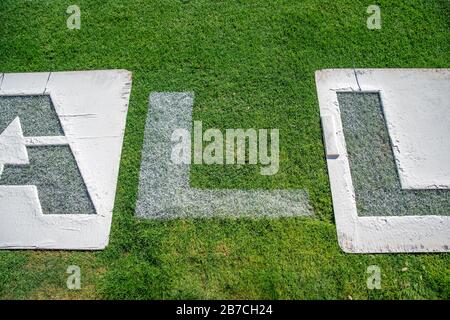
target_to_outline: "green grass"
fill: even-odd
[[[450,254],[351,255],[342,253],[337,242],[321,134],[318,105],[314,81],[314,71],[322,68],[363,67],[449,67],[449,28],[450,1],[442,0],[419,0],[400,2],[392,0],[222,1],[131,0],[127,1],[82,0],[72,1],[2,0],[0,4],[0,71],[5,72],[50,71],[122,68],[133,72],[133,83],[114,214],[110,246],[103,252],[0,251],[0,297],[20,299],[39,298],[195,298],[355,299],[414,298],[450,298]],[[254,167],[193,166],[191,176],[191,185],[201,188],[303,188],[308,191],[316,218],[179,220],[165,221],[144,221],[133,218],[148,96],[151,91],[195,91],[194,119],[203,121],[205,128],[280,128],[281,170],[276,176],[261,176]],[[382,7],[383,29],[371,31],[366,28],[366,7],[376,2]],[[66,7],[75,2],[82,8],[82,28],[78,31],[66,29]],[[80,265],[82,272],[82,291],[66,290],[66,268],[72,264]],[[367,267],[373,264],[380,266],[382,273],[382,290],[371,291],[366,288]]]

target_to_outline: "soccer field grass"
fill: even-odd
[[[25,72],[112,69],[127,69],[134,74],[109,246],[102,252],[35,251],[0,251],[0,298],[29,299],[35,298],[162,299],[338,299],[434,298],[450,299],[450,254],[407,254],[353,255],[343,253],[338,246],[320,126],[319,109],[314,81],[314,71],[326,68],[422,68],[448,68],[450,48],[448,22],[450,2],[445,0],[377,1],[382,11],[382,30],[368,30],[366,7],[376,1],[356,0],[255,1],[167,0],[154,1],[136,0],[120,1],[88,0],[50,1],[1,0],[0,5],[0,72]],[[142,146],[149,93],[154,92],[195,92],[194,119],[202,121],[204,128],[280,128],[280,171],[274,176],[261,176],[256,166],[191,166],[191,185],[198,188],[219,189],[306,189],[315,215],[311,218],[208,219],[142,220],[134,218]],[[67,268],[70,264],[80,266],[82,274],[82,289],[74,291],[66,288]],[[371,265],[380,266],[382,274],[382,290],[368,290],[366,268]],[[81,8],[81,30],[70,30],[66,27],[67,7],[75,3]]]

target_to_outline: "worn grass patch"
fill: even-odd
[[[159,1],[77,0],[82,12],[82,30],[72,32],[66,28],[66,9],[73,1],[39,1],[5,0],[0,2],[0,71],[6,72],[52,71],[121,68],[133,71],[133,82],[110,245],[104,252],[0,252],[0,297],[5,298],[279,298],[293,299],[328,298],[378,299],[383,298],[450,298],[450,254],[347,255],[338,248],[320,128],[319,111],[314,82],[314,71],[321,68],[378,67],[449,67],[448,54],[450,49],[447,19],[450,12],[450,3],[444,0],[419,0],[402,3],[380,0],[383,23],[381,31],[369,31],[366,26],[368,0],[243,1],[169,0]],[[257,219],[195,219],[164,221],[145,221],[133,219],[148,95],[152,91],[195,91],[194,119],[203,121],[204,128],[280,128],[281,164],[279,173],[274,176],[261,176],[251,167],[213,166],[192,166],[191,184],[198,188],[278,189],[283,188],[300,188],[308,191],[316,218]],[[70,293],[65,286],[67,265],[78,264],[82,270],[82,290]],[[371,291],[366,288],[366,268],[373,263],[381,267],[382,273],[382,290]]]

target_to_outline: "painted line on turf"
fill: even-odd
[[[194,100],[194,95],[190,93],[151,93],[144,139],[136,215],[140,217],[151,218],[206,217],[228,216],[239,217],[251,217],[268,216],[272,217],[291,216],[310,216],[314,212],[309,204],[308,193],[304,190],[207,190],[191,188],[189,184],[189,174],[190,164],[172,164],[171,159],[171,151],[172,145],[171,136],[173,131],[179,128],[184,128],[191,131],[192,123],[192,112]]]

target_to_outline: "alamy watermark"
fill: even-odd
[[[381,10],[379,6],[377,5],[371,5],[367,7],[367,13],[371,15],[367,18],[367,28],[370,30],[377,30],[381,29]]]
[[[369,276],[366,283],[368,289],[373,290],[375,289],[380,290],[381,288],[381,270],[379,266],[375,265],[370,265],[369,267],[368,265],[366,272]]]
[[[208,129],[203,133],[201,121],[194,121],[193,152],[193,164],[223,164],[232,165],[236,164],[241,165],[250,164],[254,165],[261,164],[260,174],[264,175],[273,175],[277,173],[279,169],[279,129],[226,129],[224,135],[220,129]],[[192,164],[192,139],[190,131],[183,128],[173,130],[171,137],[172,144],[171,160],[173,164]],[[204,141],[206,144],[204,148]]]
[[[66,22],[67,26],[67,28],[71,30],[76,29],[81,29],[81,11],[79,6],[75,5],[71,5],[67,7],[66,13],[70,14]]]
[[[67,288],[70,290],[80,290],[81,288],[81,270],[79,266],[74,265],[70,265],[67,269],[65,273],[70,274],[66,282]]]

